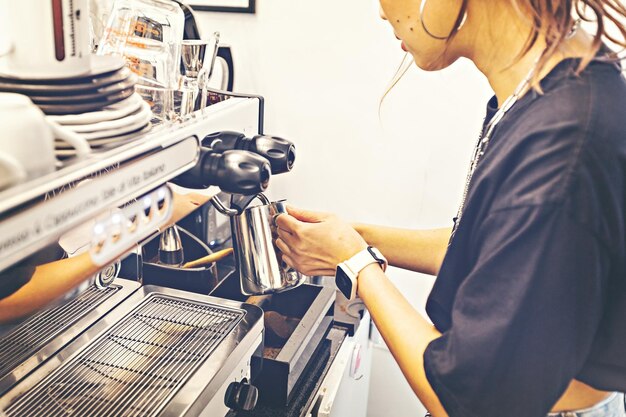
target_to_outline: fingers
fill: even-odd
[[[287,210],[288,214],[300,221],[307,223],[316,223],[320,222],[329,217],[329,214],[321,212],[317,212],[301,209],[291,206],[287,206]]]
[[[281,214],[274,218],[274,222],[277,227],[279,231],[282,230],[288,232],[295,235],[301,226],[301,222],[296,219],[288,214]]]
[[[298,244],[298,239],[297,235],[292,234],[287,231],[284,230],[279,228],[277,231],[278,237],[285,243],[289,246],[292,247]]]
[[[306,223],[319,223],[329,219],[332,215],[328,213],[318,212],[301,209],[291,206],[287,206],[287,214],[280,214],[273,219],[273,223],[278,227],[293,233],[297,234],[299,229]]]
[[[294,261],[291,257],[285,254],[283,254],[282,259],[288,266],[297,270],[300,272],[301,272]]]
[[[276,239],[275,243],[277,247],[283,255],[284,258],[284,256],[288,256],[292,253],[290,248],[281,237],[280,239],[280,237]]]

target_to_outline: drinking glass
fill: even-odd
[[[184,26],[184,13],[177,3],[164,0],[116,0],[102,38],[99,43],[97,53],[99,55],[117,54],[125,57],[129,68],[140,76],[139,84],[174,89],[178,87],[178,82],[181,48]]]
[[[167,88],[154,85],[144,85],[136,84],[135,90],[150,106],[154,119],[156,119],[157,123],[170,122],[174,121],[178,119],[175,109],[174,102],[174,98],[176,90],[172,88]]]
[[[209,40],[183,40],[181,47],[181,72],[180,89],[182,93],[182,98],[180,111],[181,117],[185,118],[199,107],[203,108],[206,100],[200,100],[200,106],[197,105],[200,91],[204,89],[211,74],[218,48],[220,35],[219,32],[215,32]]]

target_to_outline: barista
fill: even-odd
[[[471,59],[488,80],[496,94],[488,103],[483,135],[473,159],[463,203],[452,228],[426,231],[403,230],[362,224],[350,225],[333,215],[291,208],[276,219],[280,234],[276,242],[287,264],[309,275],[334,275],[347,296],[355,287],[412,388],[433,416],[477,416],[540,417],[552,412],[580,416],[626,416],[622,392],[626,390],[626,83],[615,55],[601,43],[607,38],[626,48],[626,7],[618,0],[381,0],[381,16],[390,23],[402,46],[423,70],[443,69],[462,56]],[[384,274],[385,258],[395,266],[438,276],[426,305],[434,326],[417,313]],[[601,23],[590,33],[578,27],[583,11]],[[617,35],[609,38],[606,29],[611,22],[618,27]]]
[[[88,252],[66,259],[60,259],[63,255],[63,249],[57,244],[49,247],[14,266],[0,273],[0,324],[10,322],[26,316],[42,308],[76,287],[86,279],[99,271],[102,267],[93,263]],[[174,206],[172,217],[164,228],[175,223],[209,200],[207,196],[196,193],[191,193],[183,195],[174,193],[173,202]]]

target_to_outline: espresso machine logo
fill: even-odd
[[[58,188],[48,192],[44,197],[44,201],[49,200],[63,193],[76,188],[84,181],[91,180],[95,179],[108,174],[120,168],[120,163],[118,162],[101,170],[94,172],[87,176],[75,181],[66,184]]]

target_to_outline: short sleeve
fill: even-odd
[[[610,264],[607,251],[591,232],[568,216],[561,205],[543,205],[505,209],[490,213],[478,227],[472,253],[476,254],[474,266],[460,286],[453,303],[450,328],[439,338],[430,343],[424,354],[426,376],[450,417],[545,416],[582,367],[590,349],[602,312],[603,287]]]
[[[0,272],[0,299],[6,298],[14,293],[30,281],[35,272],[36,266],[62,259],[66,255],[63,249],[58,243],[54,243],[29,256],[18,263]]]
[[[14,293],[27,283],[29,282],[35,270],[35,266],[26,265],[26,266],[11,267],[4,271],[0,272],[0,299],[6,298]]]

